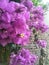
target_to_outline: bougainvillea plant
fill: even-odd
[[[34,54],[30,53],[30,52],[27,48],[27,50],[21,47],[28,44],[29,42],[30,37],[31,33],[32,33],[31,28],[34,28],[33,32],[34,30],[39,31],[39,30],[43,33],[49,28],[47,26],[44,22],[44,11],[42,7],[43,6],[35,6],[33,2],[30,0],[20,0],[20,2],[19,3],[14,1],[6,0],[0,0],[0,61],[4,61],[3,62],[9,61],[9,65],[34,65],[35,61],[37,60],[37,56]],[[46,46],[46,41],[44,40],[40,40],[36,39],[35,41],[37,45],[43,48],[47,47]]]

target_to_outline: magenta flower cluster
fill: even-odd
[[[37,43],[39,47],[45,48],[47,46],[47,42],[44,40],[38,40]]]
[[[34,65],[36,60],[37,60],[38,57],[35,55],[30,53],[30,51],[23,48],[23,49],[18,52],[18,54],[16,54],[12,53],[10,57],[11,57],[10,65]]]
[[[0,3],[0,44],[3,46],[7,45],[8,43],[12,43],[25,45],[28,41],[29,40],[30,32],[29,28],[26,22],[26,20],[30,19],[29,18],[28,14],[29,16],[29,12],[27,11],[27,7],[26,7],[22,4],[11,1],[10,3],[8,0],[1,0]],[[28,17],[28,18],[27,19],[27,17]]]
[[[9,2],[9,0],[1,0],[0,3],[0,44],[3,46],[7,45],[8,43],[12,43],[24,45],[28,42],[30,35],[30,29],[28,28],[33,27],[37,29],[38,30],[42,30],[40,31],[45,32],[46,31],[48,27],[44,24],[43,19],[44,21],[44,14],[43,16],[44,11],[43,13],[43,8],[41,6],[35,7],[32,2],[33,1],[25,0],[21,0],[21,2],[19,3],[12,1]]]
[[[7,44],[15,43],[14,44],[22,45],[26,45],[29,41],[30,36],[31,32],[30,28],[32,28],[32,27],[36,29],[37,31],[40,30],[41,32],[45,32],[48,28],[46,24],[44,22],[44,12],[42,7],[40,6],[35,6],[31,0],[20,0],[20,3],[12,1],[6,0],[0,0],[0,46],[1,44],[4,48]],[[13,53],[11,54],[10,63],[9,65],[34,65],[35,61],[37,60],[37,56],[33,54],[30,53],[30,51],[23,48],[24,49],[21,49],[18,53],[18,54]],[[46,42],[44,40],[41,40],[37,41],[37,44],[43,48],[47,47],[46,46]]]

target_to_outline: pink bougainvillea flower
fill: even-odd
[[[16,44],[25,45],[27,45],[25,44],[29,42],[30,32],[28,29],[27,31],[26,31],[23,33],[19,33],[17,34],[15,39],[13,40]]]
[[[30,35],[29,31],[28,33],[29,28],[26,21],[29,20],[29,15],[31,13],[27,12],[27,8],[22,4],[14,2],[15,1],[10,1],[10,2],[7,0],[8,1],[4,0],[2,1],[4,1],[3,4],[1,0],[0,3],[1,4],[0,7],[0,44],[3,46],[7,45],[9,43],[13,43],[17,44],[15,43],[19,44],[23,44],[22,45],[27,43],[28,39]],[[28,18],[28,19],[26,18],[27,16]],[[6,4],[5,6],[3,5]],[[20,34],[20,38],[19,36]],[[27,36],[28,34],[28,38]],[[4,42],[4,43],[3,44],[3,42]],[[20,43],[18,43],[18,42],[19,42]]]
[[[20,0],[22,4],[23,4],[30,10],[33,6],[33,2],[30,0]]]
[[[37,43],[40,47],[45,48],[47,46],[47,42],[44,40],[38,40]]]
[[[8,65],[17,65],[15,64],[20,65],[34,65],[35,61],[36,63],[37,57],[37,56],[33,54],[30,53],[30,51],[23,48],[24,49],[22,49],[17,53],[19,54],[16,54],[12,53],[10,58],[11,58],[10,60],[10,64]]]

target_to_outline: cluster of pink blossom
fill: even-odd
[[[29,13],[30,12],[28,12],[26,7],[22,4],[15,2],[11,1],[10,3],[8,0],[1,0],[0,3],[0,44],[4,46],[8,44],[8,43],[12,43],[25,45],[28,41],[30,35],[30,31],[28,26],[26,22],[29,18],[29,15],[28,17]],[[27,16],[28,18],[26,18]]]
[[[41,48],[45,48],[47,44],[48,43],[44,40],[38,40],[37,42],[38,46],[43,47]]]
[[[23,48],[24,49],[22,49],[17,53],[19,54],[16,54],[12,53],[10,59],[11,57],[10,64],[11,65],[34,65],[36,60],[37,60],[38,57],[35,55],[30,53],[30,51]]]
[[[9,2],[9,0],[1,0],[0,3],[0,44],[4,46],[8,44],[8,43],[12,43],[25,45],[28,41],[30,35],[30,31],[29,26],[32,27],[36,28],[38,30],[42,30],[40,31],[45,32],[46,31],[48,27],[44,24],[43,23],[44,17],[43,12],[44,14],[43,9],[41,6],[35,7],[32,2],[33,1],[26,0],[28,1],[24,0],[25,1],[20,0],[22,1],[19,3],[12,1]]]
[[[25,5],[28,9],[30,12],[30,20],[27,22],[30,27],[34,27],[36,30],[40,30],[41,32],[45,32],[48,28],[48,27],[44,22],[44,11],[42,7],[43,6],[34,6],[31,0],[21,0],[21,3]]]
[[[15,44],[22,45],[26,45],[28,43],[31,31],[30,28],[32,28],[32,27],[36,29],[37,31],[40,30],[43,32],[44,32],[49,28],[44,24],[43,20],[44,22],[44,12],[42,7],[41,6],[37,6],[37,8],[34,4],[33,6],[33,2],[30,0],[20,0],[20,3],[12,1],[6,0],[0,0],[0,45],[5,46],[8,44],[14,43]],[[37,58],[36,56],[31,54],[28,50],[23,49],[21,50],[20,51],[18,54],[11,54],[10,65],[34,65],[35,62]],[[37,41],[37,44],[43,47],[46,47],[46,42],[42,40],[38,40],[40,41]]]

